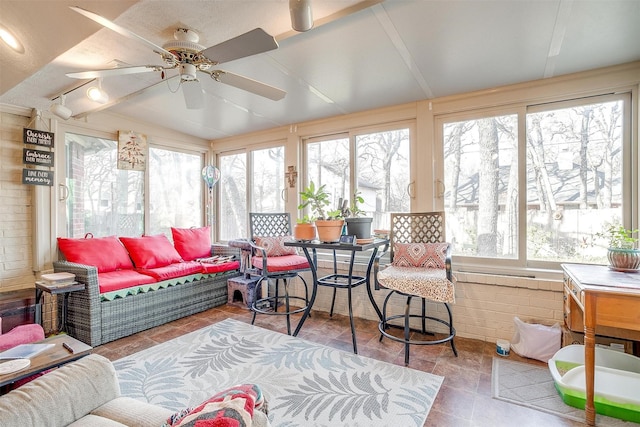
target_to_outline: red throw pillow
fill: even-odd
[[[119,237],[129,253],[133,262],[137,268],[144,268],[148,269],[167,266],[167,265],[183,261],[179,254],[165,235],[161,234],[160,235],[136,237]]]
[[[95,266],[99,273],[108,272],[123,269],[133,269],[133,265],[125,248],[115,235],[110,237],[92,238],[84,238],[76,239],[57,237],[58,246],[67,261],[82,264]]]
[[[284,246],[284,242],[294,240],[292,236],[284,236],[270,237],[254,236],[254,238],[256,245],[265,248],[267,257],[273,256],[294,255],[298,253],[295,247]]]
[[[198,228],[171,228],[175,248],[182,258],[186,261],[190,261],[199,258],[211,257],[211,243],[210,226]]]
[[[396,243],[394,247],[394,254],[393,265],[400,267],[444,268],[446,265],[446,253],[449,243]]]

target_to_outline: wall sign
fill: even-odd
[[[54,172],[50,171],[46,171],[35,169],[23,169],[22,174],[22,184],[38,185],[49,186],[53,186]]]
[[[52,167],[54,162],[54,153],[49,151],[36,150],[30,149],[23,149],[23,163],[28,164]]]
[[[54,133],[50,132],[32,129],[24,128],[23,131],[23,140],[24,144],[30,144],[48,147],[54,147]]]

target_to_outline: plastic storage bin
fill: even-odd
[[[597,413],[608,416],[640,423],[640,358],[622,352],[596,347],[595,352],[595,376],[594,405]],[[584,357],[584,345],[570,345],[561,349],[548,361],[548,365],[558,391],[565,403],[576,408],[584,409],[586,396]]]

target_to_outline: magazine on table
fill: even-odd
[[[0,353],[0,360],[5,359],[20,359],[29,358],[33,357],[42,352],[55,346],[55,344],[51,343],[42,343],[40,344],[36,343],[34,344],[21,344],[17,346]]]

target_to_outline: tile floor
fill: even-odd
[[[545,426],[583,426],[587,424],[566,419],[497,400],[491,398],[491,376],[492,358],[496,356],[494,343],[487,343],[477,340],[455,337],[458,354],[456,359],[448,343],[434,346],[412,346],[409,367],[439,375],[445,378],[424,426],[453,427]],[[181,335],[228,318],[251,323],[251,313],[245,308],[234,305],[225,305],[163,325],[95,348],[94,352],[113,360],[129,355]],[[352,351],[351,336],[348,317],[337,315],[331,318],[326,312],[313,311],[301,329],[299,337],[322,344],[347,351]],[[404,364],[403,345],[386,338],[380,343],[377,322],[357,318],[356,326],[358,349],[360,355],[377,359],[400,365]],[[283,316],[258,315],[255,325],[286,334],[286,324]],[[510,360],[528,361],[511,352]]]

